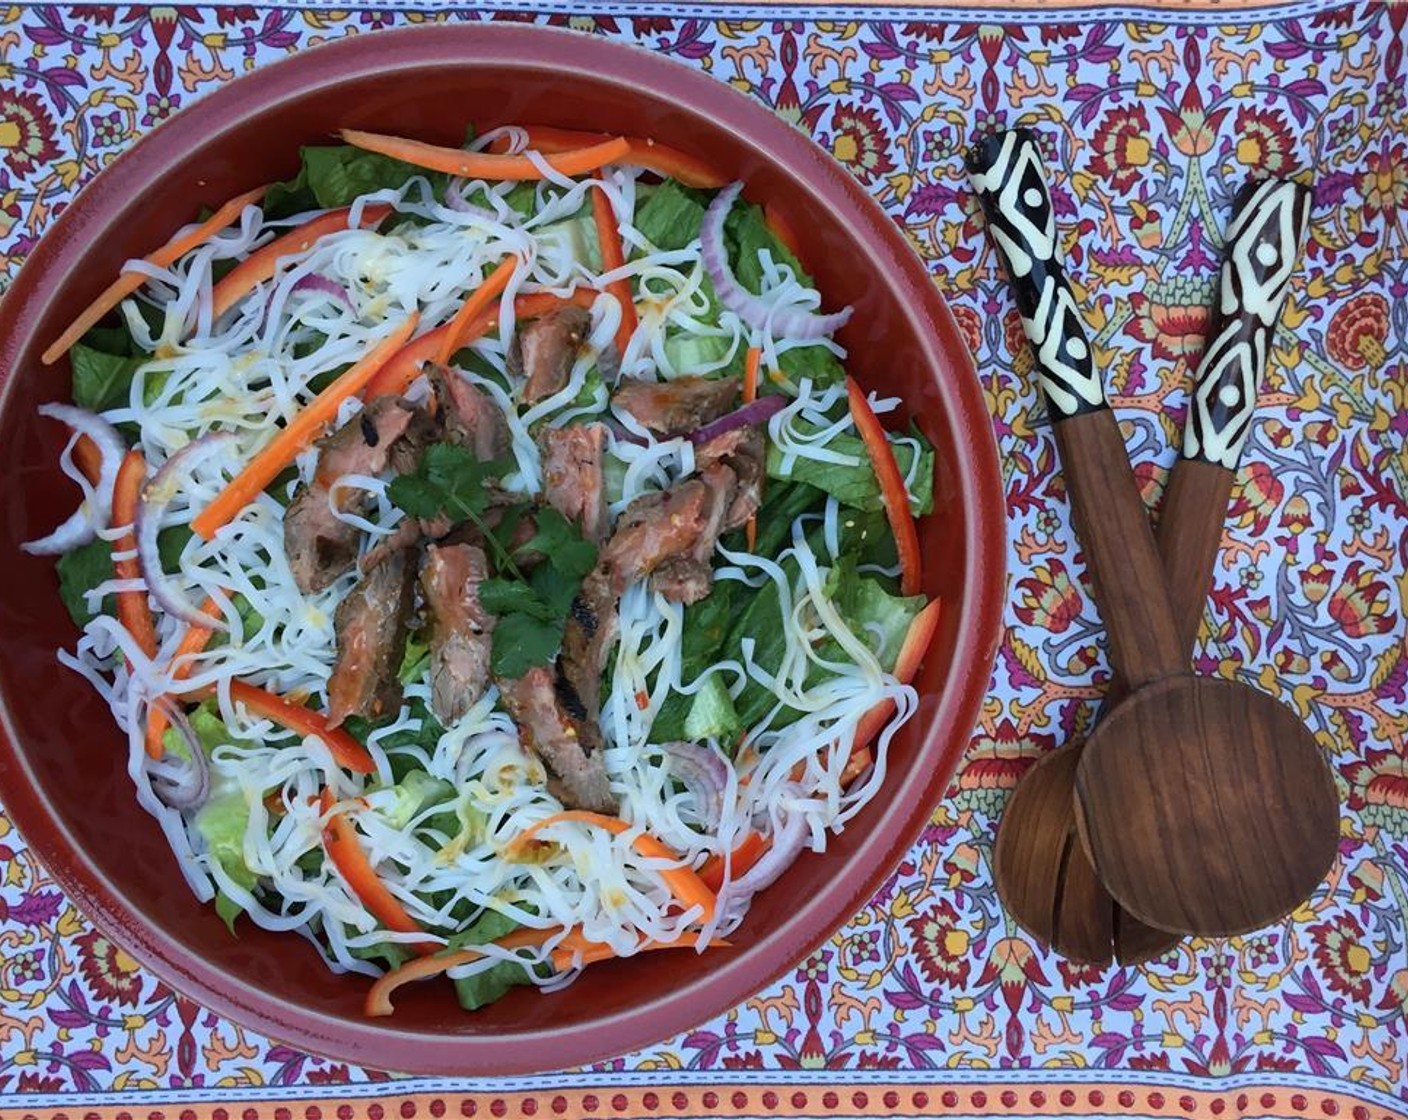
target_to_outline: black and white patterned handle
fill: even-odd
[[[1220,291],[1206,350],[1196,373],[1192,401],[1184,432],[1183,456],[1235,470],[1251,424],[1258,389],[1310,215],[1312,194],[1308,187],[1287,180],[1272,179],[1248,183],[1239,194],[1226,236],[1226,248],[1220,275]]]
[[[1060,262],[1055,218],[1036,135],[1029,130],[1020,128],[987,137],[974,146],[966,158],[969,175],[987,218],[989,231],[1008,274],[1025,332],[1035,354],[1041,384],[1054,421],[1107,407],[1102,382],[1097,373],[1078,308]]]

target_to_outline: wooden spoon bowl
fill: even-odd
[[[1076,770],[1077,826],[1100,880],[1140,921],[1165,928],[1195,930],[1202,936],[1230,936],[1265,926],[1286,914],[1286,899],[1305,899],[1332,866],[1337,847],[1339,814],[1334,778],[1312,734],[1290,709],[1264,693],[1232,681],[1179,675],[1143,687],[1104,718],[1087,742]]]
[[[1007,909],[1019,924],[1069,960],[1105,965],[1113,959],[1127,966],[1156,958],[1175,946],[1182,937],[1147,925],[1122,908],[1107,892],[1081,847],[1071,796],[1084,745],[1074,744],[1049,753],[1024,774],[1006,805],[997,835],[994,861],[999,892]]]

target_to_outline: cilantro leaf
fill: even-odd
[[[578,528],[555,508],[546,505],[536,513],[537,532],[519,551],[538,552],[545,556],[558,575],[570,581],[580,581],[595,566],[598,551],[593,543],[583,538]]]
[[[491,670],[500,677],[517,677],[536,665],[551,663],[560,648],[565,622],[584,577],[596,564],[597,549],[593,543],[584,539],[576,526],[556,510],[546,506],[535,513],[537,528],[534,537],[519,550],[519,555],[534,553],[542,557],[527,579],[494,578],[480,583],[479,598],[485,608],[498,616],[491,643]]]
[[[551,621],[557,613],[543,599],[537,590],[530,584],[501,578],[494,578],[480,582],[478,595],[481,605],[490,612],[500,616],[521,612],[542,621]]]
[[[479,519],[487,509],[493,496],[493,488],[489,484],[500,479],[514,467],[513,462],[506,458],[483,461],[477,460],[469,450],[454,444],[438,443],[430,445],[416,471],[393,478],[388,490],[392,502],[410,515],[425,518],[443,514],[456,519]]]
[[[521,676],[531,668],[551,662],[561,644],[564,620],[545,621],[527,613],[517,612],[500,617],[493,630],[491,648],[491,669],[496,676],[514,678]]]

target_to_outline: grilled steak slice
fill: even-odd
[[[337,641],[337,660],[328,683],[328,719],[330,726],[338,726],[350,715],[373,719],[398,709],[401,702],[403,688],[397,675],[404,657],[409,623],[414,604],[415,556],[411,550],[402,550],[389,557],[362,578],[337,608],[334,621]]]
[[[725,525],[725,519],[736,496],[736,476],[731,468],[722,462],[715,462],[706,467],[699,477],[706,488],[703,522],[696,541],[687,551],[670,557],[658,566],[651,575],[651,586],[673,602],[694,603],[707,596],[712,588],[713,576],[710,561],[716,542]]]
[[[448,727],[460,719],[484,692],[488,684],[491,635],[495,619],[479,603],[478,585],[489,575],[484,551],[474,545],[463,544],[430,545],[420,572],[421,588],[429,618],[431,709],[442,725]]]
[[[535,667],[519,678],[498,681],[505,707],[518,726],[521,741],[542,763],[548,775],[548,788],[566,807],[615,814],[618,808],[605,768],[602,753],[582,732],[586,725],[574,720],[565,709],[557,691],[554,672],[546,667]]]
[[[376,475],[387,468],[394,447],[409,431],[419,410],[415,406],[395,397],[382,396],[375,399],[329,436],[319,442],[320,455],[314,483],[327,487],[344,474]]]
[[[297,587],[306,594],[323,590],[356,562],[361,531],[336,517],[330,507],[330,496],[327,489],[317,485],[304,485],[299,487],[284,514],[283,531],[285,550]]]
[[[711,464],[722,463],[731,469],[735,477],[733,496],[720,531],[727,531],[742,526],[760,506],[765,468],[766,440],[763,431],[757,427],[745,427],[720,435],[696,449],[696,464],[701,476],[706,476]]]
[[[523,374],[526,380],[522,390],[522,398],[525,403],[532,404],[561,390],[567,383],[574,363],[591,327],[591,313],[585,309],[572,304],[563,304],[517,330],[507,356],[509,371]]]
[[[344,474],[378,474],[395,461],[404,460],[405,448],[424,417],[422,411],[396,397],[379,397],[320,443],[320,458],[313,482],[299,487],[284,515],[283,530],[285,548],[295,580],[305,594],[323,590],[356,562],[361,531],[337,518],[330,509],[330,486]],[[340,509],[363,514],[371,505],[370,495],[355,488],[339,492]]]
[[[613,395],[613,403],[619,406],[652,432],[671,436],[684,434],[696,430],[729,412],[739,392],[739,381],[735,378],[709,379],[691,374],[662,382],[653,382],[630,378],[623,379]]]
[[[506,454],[510,448],[511,436],[504,414],[492,399],[462,376],[445,366],[431,365],[427,367],[428,378],[435,394],[446,437],[453,443],[466,447],[481,461],[490,461]]]
[[[585,579],[565,625],[560,662],[562,673],[575,691],[591,721],[596,721],[600,706],[600,681],[606,653],[617,636],[618,598],[633,581],[647,577],[675,557],[688,555],[698,544],[709,522],[710,492],[701,479],[691,479],[670,490],[642,495],[631,502],[621,515],[614,533],[602,550],[595,568]]]
[[[700,478],[692,478],[666,491],[645,494],[633,500],[621,514],[614,533],[602,551],[599,565],[609,573],[612,590],[618,597],[634,580],[646,577],[670,557],[686,553],[695,545],[707,525],[708,488]]]
[[[557,429],[545,428],[539,438],[547,501],[565,517],[579,525],[585,538],[599,544],[604,539],[607,528],[607,507],[603,470],[605,427],[599,423],[589,423]]]

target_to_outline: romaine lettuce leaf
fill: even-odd
[[[842,433],[835,436],[825,445],[827,449],[859,460],[853,465],[843,465],[798,457],[788,465],[781,449],[774,444],[768,446],[766,471],[770,478],[811,484],[835,496],[843,505],[862,510],[876,511],[884,508],[880,485],[865,445],[858,436]],[[916,516],[931,513],[933,506],[934,451],[922,436],[918,436],[920,461],[912,479],[911,506]],[[909,477],[916,453],[911,444],[895,442],[894,447],[896,461],[902,476]]]

